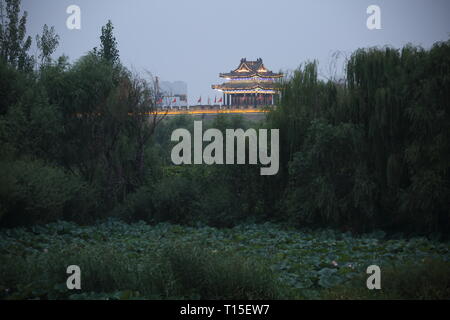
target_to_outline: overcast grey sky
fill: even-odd
[[[147,70],[167,81],[181,80],[187,82],[190,103],[195,103],[201,94],[205,103],[209,95],[213,99],[215,93],[211,88],[211,84],[222,82],[218,74],[235,68],[243,57],[253,60],[261,57],[268,68],[277,71],[293,70],[306,60],[318,59],[319,69],[324,76],[328,73],[332,52],[341,51],[347,54],[360,47],[390,45],[398,48],[409,42],[428,48],[436,41],[450,39],[450,0],[278,0],[274,1],[256,0],[22,0],[22,8],[29,13],[28,33],[33,36],[40,33],[44,24],[54,26],[60,37],[60,45],[55,55],[67,54],[72,62],[99,44],[100,27],[110,18],[114,25],[122,62],[139,72]],[[81,8],[81,30],[70,30],[66,27],[67,7],[74,4]],[[368,5],[378,5],[381,9],[381,30],[369,30],[366,25]]]

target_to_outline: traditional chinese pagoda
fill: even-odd
[[[275,96],[279,94],[278,84],[277,80],[283,77],[283,73],[274,73],[265,67],[261,58],[254,61],[248,61],[244,57],[237,68],[227,73],[220,73],[219,76],[229,81],[219,85],[212,85],[212,88],[223,92],[223,98],[224,106],[251,107],[273,105]]]

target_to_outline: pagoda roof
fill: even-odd
[[[219,77],[228,78],[249,78],[253,77],[272,78],[280,78],[284,75],[281,73],[275,73],[269,70],[265,67],[261,58],[259,58],[255,61],[248,61],[244,57],[237,68],[233,70],[228,73],[220,73]]]

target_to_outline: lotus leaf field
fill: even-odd
[[[131,224],[112,219],[92,226],[80,226],[67,222],[60,222],[28,228],[9,229],[0,231],[0,297],[6,299],[124,299],[269,298],[320,299],[334,290],[352,283],[366,290],[366,267],[373,264],[380,266],[381,270],[398,266],[414,266],[430,260],[450,261],[450,244],[422,238],[387,238],[382,231],[358,236],[330,230],[298,230],[271,223],[241,225],[228,229],[218,229],[204,226],[192,227],[169,224],[148,225],[142,222]],[[82,272],[82,290],[69,291],[64,284],[67,278],[66,269],[69,264],[80,265]],[[241,282],[250,274],[252,278],[247,284]]]

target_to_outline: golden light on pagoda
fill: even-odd
[[[272,105],[276,102],[274,98],[279,94],[279,84],[276,80],[283,77],[283,73],[275,73],[269,70],[265,67],[261,58],[255,61],[251,61],[243,58],[237,68],[228,73],[220,73],[219,76],[229,81],[219,85],[212,85],[212,88],[223,93],[223,97],[224,105],[228,107],[232,106],[247,107],[253,106],[254,107]]]

